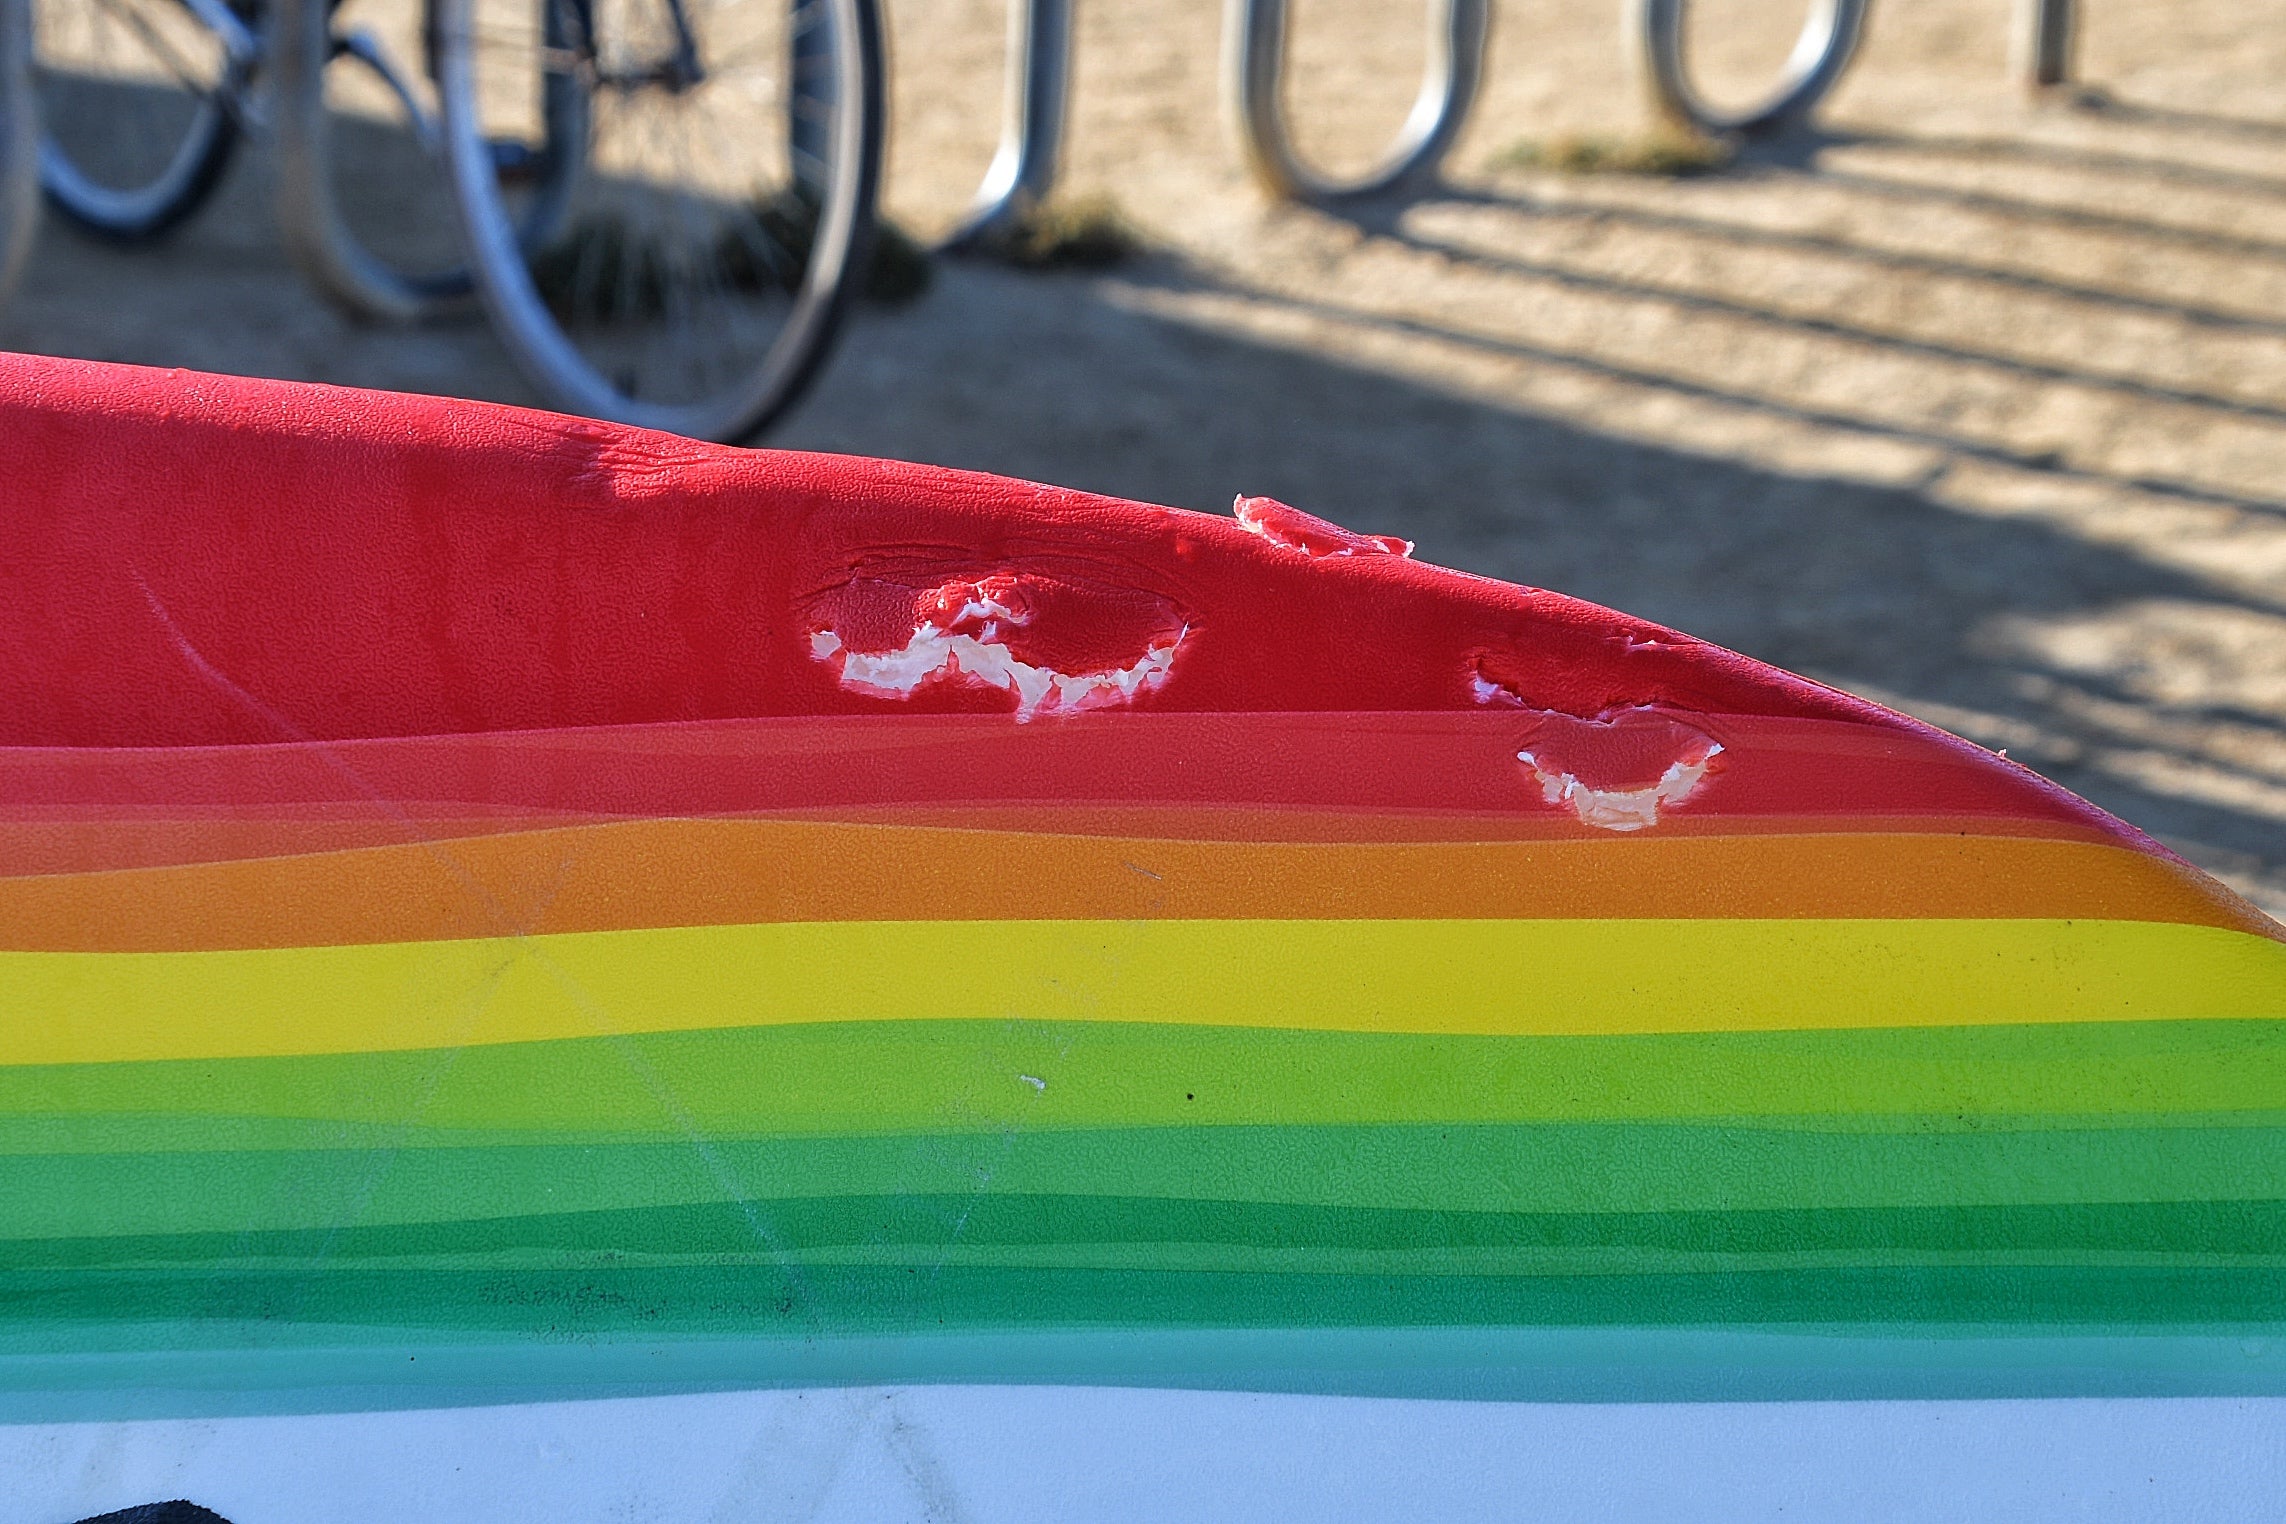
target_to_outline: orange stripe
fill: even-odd
[[[1191,841],[742,819],[652,819],[278,858],[0,880],[0,947],[20,950],[107,951],[277,947],[786,921],[1111,919],[1844,918],[2079,918],[2194,923],[2280,936],[2278,926],[2186,867],[2132,850],[2070,841],[1966,835],[1669,836],[1562,841],[1374,844]]]
[[[604,823],[627,823],[635,817],[613,813],[467,812],[420,806],[386,811],[360,801],[260,817],[163,813],[0,820],[0,878],[292,856]],[[703,814],[709,819],[939,828],[945,830],[1227,842],[1380,843],[1606,842],[1611,835],[1557,814],[1371,811],[1260,806],[925,805]],[[1709,817],[1676,814],[1661,818],[1657,835],[1711,837],[1855,834],[2012,836],[2117,845],[2117,835],[2068,821],[1934,815]]]
[[[149,811],[140,816],[121,813],[0,821],[0,877],[103,871],[332,852],[413,842],[509,833],[626,817],[422,811],[387,813],[365,804],[263,816]]]

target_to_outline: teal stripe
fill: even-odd
[[[214,1350],[0,1356],[0,1424],[358,1411],[800,1386],[1013,1383],[1138,1386],[1503,1401],[1654,1401],[2286,1395],[2286,1330],[2108,1334],[1856,1329],[1529,1328],[1054,1330],[855,1339],[396,1341],[376,1347],[339,1328],[290,1347],[250,1326]],[[96,1331],[87,1348],[124,1348],[119,1330]]]

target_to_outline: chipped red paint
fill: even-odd
[[[1318,558],[1387,555],[1409,558],[1415,547],[1414,542],[1391,536],[1359,534],[1270,498],[1241,496],[1234,500],[1233,514],[1240,525],[1276,546]]]

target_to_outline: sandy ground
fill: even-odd
[[[2286,912],[2286,86],[2286,8],[2215,0],[2088,0],[2082,70],[2108,107],[2033,106],[2005,79],[2007,0],[1877,0],[1868,44],[1815,134],[1755,151],[1722,175],[1681,182],[1503,168],[1518,139],[1639,129],[1639,101],[1610,4],[1511,0],[1499,9],[1486,99],[1440,193],[1339,216],[1270,206],[1245,182],[1217,117],[1215,0],[1082,0],[1069,183],[1115,194],[1156,252],[1107,276],[1035,275],[955,263],[916,306],[865,313],[822,386],[773,443],[940,461],[1220,512],[1237,492],[1272,494],[1361,529],[1413,536],[1423,557],[1618,605],[1898,705],[2045,770]],[[296,284],[266,213],[263,162],[243,160],[222,200],[160,250],[122,254],[48,228],[0,339],[9,348],[532,401],[481,325],[392,330],[350,324]],[[973,186],[995,134],[1002,19],[985,0],[891,0],[898,79],[891,207],[912,226],[943,225]],[[1355,163],[1404,115],[1422,27],[1410,5],[1298,0],[1294,108],[1307,146]],[[1714,82],[1735,86],[1783,54],[1796,0],[1701,0]]]

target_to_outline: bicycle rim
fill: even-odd
[[[235,59],[227,42],[185,0],[33,0],[35,92],[43,133],[39,154],[39,178],[51,204],[66,217],[93,232],[125,241],[156,237],[195,211],[217,185],[237,136],[233,97],[252,62],[247,52]]]
[[[432,316],[464,306],[473,290],[441,151],[441,123],[427,59],[423,7],[415,0],[274,0],[269,63],[279,150],[278,209],[286,243],[305,274],[339,304],[366,316],[404,321]]]
[[[439,66],[447,157],[481,294],[505,345],[553,404],[568,410],[717,441],[745,439],[786,409],[814,377],[838,329],[873,221],[883,135],[880,29],[874,0],[439,0]]]

